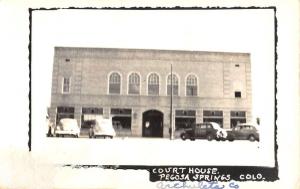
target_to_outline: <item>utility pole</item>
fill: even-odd
[[[172,63],[171,66],[171,86],[170,93],[171,91],[170,100],[170,139],[173,140],[174,138],[174,134],[173,119],[173,80],[172,67]]]

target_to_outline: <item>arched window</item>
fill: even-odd
[[[148,80],[148,95],[159,95],[159,76],[157,74],[153,73],[149,75]]]
[[[167,95],[171,95],[171,83],[173,87],[172,88],[173,95],[179,96],[178,95],[178,77],[174,74],[172,74],[172,83],[171,82],[171,73],[169,76],[168,74],[167,83]]]
[[[121,84],[121,78],[120,74],[119,74],[115,72],[113,72],[109,77],[109,94],[120,94]]]
[[[140,92],[140,76],[136,73],[132,73],[132,75],[131,73],[129,77],[128,88],[128,93],[131,94],[139,94]]]
[[[197,96],[197,79],[195,75],[189,75],[186,80],[186,96]]]

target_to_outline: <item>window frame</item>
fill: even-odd
[[[122,93],[122,74],[118,71],[113,71],[109,72],[109,73],[107,77],[107,85],[108,83],[107,87],[108,85],[107,90],[107,94],[110,95],[121,95]],[[110,76],[113,74],[116,73],[120,76],[120,92],[118,93],[110,93]]]
[[[185,96],[188,97],[198,97],[199,96],[199,92],[198,81],[199,80],[197,75],[193,73],[188,73],[185,78]],[[187,85],[187,81],[189,77],[190,76],[194,76],[196,79],[196,85],[195,85],[197,88],[196,92],[198,93],[195,95],[187,95],[187,86],[191,86],[189,85]]]
[[[239,99],[242,98],[242,92],[240,91],[234,91],[234,95],[235,99]]]
[[[172,73],[172,75],[176,76],[178,83],[177,88],[178,86],[178,94],[176,95],[173,94],[173,96],[180,96],[180,78],[178,74],[176,73]],[[166,96],[171,96],[171,94],[168,94],[168,78],[171,74],[170,72],[168,75],[167,73],[166,80],[166,94],[165,92]]]
[[[140,78],[142,78],[140,73],[138,72],[130,72],[127,77],[127,95],[141,95],[141,85],[142,79]],[[139,81],[138,94],[131,93],[129,92],[130,88],[129,86],[130,84],[130,76],[133,74],[137,74],[139,78]]]
[[[70,94],[71,92],[71,77],[62,77],[62,94]],[[68,86],[68,91],[64,91],[65,85],[65,81],[64,83],[65,79],[69,79]]]
[[[161,81],[160,77],[161,78],[159,74],[156,72],[150,72],[147,76],[147,82],[146,91],[147,89],[146,94],[149,96],[160,96],[160,79]],[[149,79],[152,74],[156,74],[158,77],[158,94],[149,94]]]

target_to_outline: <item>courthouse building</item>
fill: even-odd
[[[89,48],[55,47],[52,81],[51,106],[49,110],[50,120],[56,123],[62,118],[70,117],[76,119],[82,128],[88,128],[95,117],[100,116],[112,119],[118,136],[159,137],[170,137],[169,131],[171,120],[177,130],[188,127],[193,123],[211,121],[218,122],[224,128],[231,128],[239,122],[249,122],[252,118],[251,66],[249,53],[209,52],[195,51],[161,50],[103,48]],[[172,115],[171,112],[171,90],[172,94]]]

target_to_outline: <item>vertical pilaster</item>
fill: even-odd
[[[82,110],[81,106],[75,106],[74,118],[76,119],[79,126],[80,128],[81,126],[81,120]]]
[[[108,107],[104,107],[103,110],[103,117],[105,118],[109,118],[110,116],[110,108]]]
[[[163,129],[163,137],[165,138],[169,138],[170,136],[170,111],[169,109],[163,112],[163,120],[164,124]],[[173,113],[172,113],[173,115],[172,117],[173,121],[171,122],[175,122],[175,112],[173,109]]]
[[[197,109],[196,112],[196,123],[202,123],[203,121],[203,109]]]
[[[132,136],[137,136],[141,137],[142,135],[142,116],[141,111],[138,110],[140,109],[135,108],[133,109],[132,110],[132,119],[131,132]]]
[[[56,111],[57,107],[55,106],[50,106],[52,107],[48,108],[49,117],[50,121],[51,122],[55,124],[56,124],[56,116],[57,112]]]
[[[223,128],[225,129],[229,129],[230,127],[230,110],[224,110],[223,113]]]
[[[246,122],[249,123],[251,122],[253,117],[252,118],[252,113],[250,109],[246,111]]]

